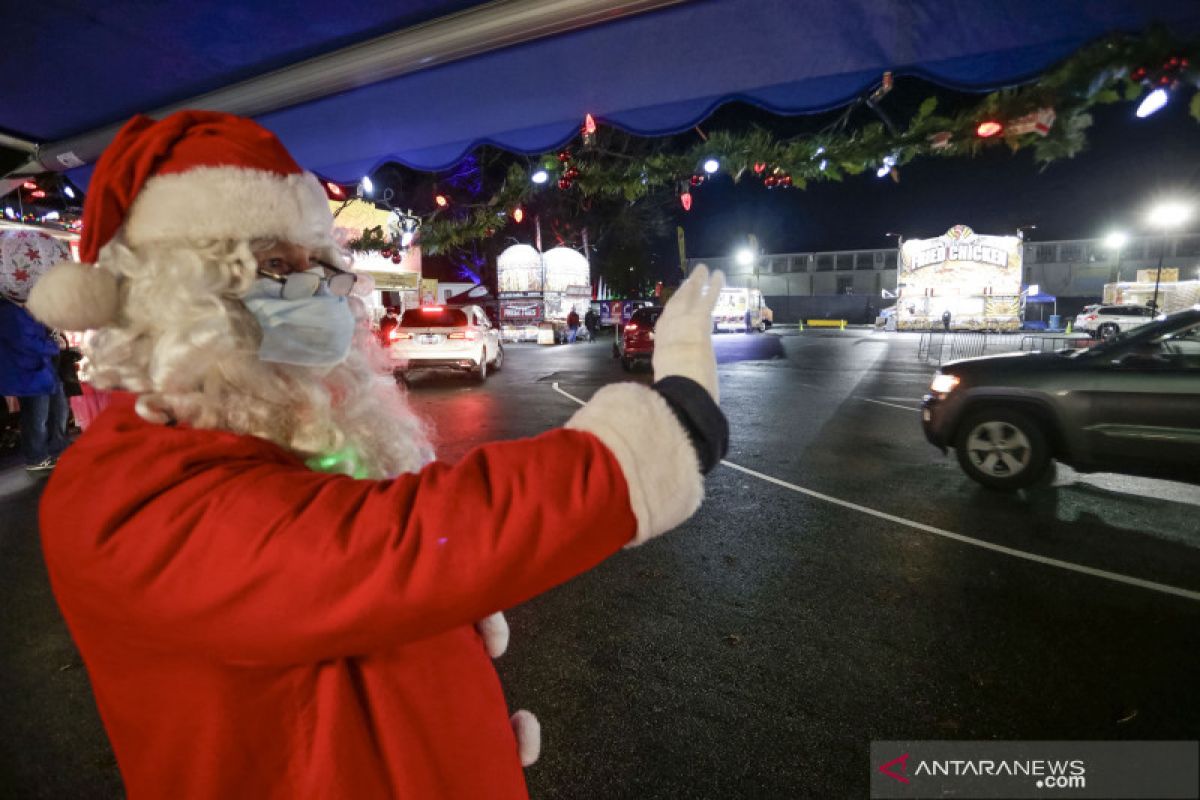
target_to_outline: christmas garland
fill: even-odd
[[[870,170],[897,180],[899,168],[917,158],[974,156],[986,148],[1004,145],[1014,152],[1030,149],[1039,164],[1072,157],[1084,149],[1093,106],[1143,100],[1158,90],[1160,99],[1193,91],[1200,83],[1200,42],[1176,40],[1159,28],[1138,36],[1114,36],[1084,48],[1030,84],[993,92],[953,115],[940,114],[936,97],[927,98],[902,130],[881,111],[880,119],[855,130],[834,130],[782,139],[760,128],[746,132],[714,131],[701,141],[682,148],[676,143],[648,142],[641,153],[620,152],[608,146],[621,133],[597,128],[589,115],[574,148],[539,156],[529,165],[513,163],[497,190],[484,202],[438,209],[424,218],[420,238],[424,253],[446,253],[494,236],[524,215],[523,208],[571,202],[586,210],[595,202],[615,201],[631,204],[652,200],[678,202],[685,211],[691,208],[693,191],[709,179],[702,165],[711,158],[736,181],[752,177],[770,188],[804,189],[810,182],[836,180]],[[879,110],[892,81],[888,73],[880,87],[857,103]],[[358,245],[374,249],[391,245],[386,240],[364,238]],[[1191,97],[1190,114],[1200,122],[1200,92]],[[538,170],[546,173],[541,184],[530,181]],[[551,201],[545,194],[556,190],[562,196]]]

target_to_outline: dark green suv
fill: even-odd
[[[947,363],[937,372],[922,407],[923,427],[929,441],[944,451],[953,448],[964,471],[976,481],[991,488],[1011,490],[1031,485],[1045,474],[1053,458],[1083,472],[1112,472],[1200,483],[1200,307],[1167,316],[1084,350],[990,356]]]

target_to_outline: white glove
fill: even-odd
[[[654,333],[655,345],[652,360],[655,381],[674,375],[694,380],[707,390],[715,402],[719,402],[719,390],[712,338],[712,312],[725,281],[723,273],[717,270],[710,275],[706,265],[699,265],[669,301],[657,322]]]

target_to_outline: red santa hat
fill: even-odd
[[[120,312],[121,294],[115,273],[94,267],[102,250],[119,232],[130,247],[206,240],[271,238],[300,243],[328,240],[333,222],[324,189],[314,175],[304,172],[275,136],[252,120],[220,112],[183,110],[158,121],[140,115],[127,122],[98,160],[85,202],[80,253],[83,264],[61,263],[39,280],[29,298],[29,311],[50,326],[71,331],[112,325]]]

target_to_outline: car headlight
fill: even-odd
[[[930,388],[931,392],[938,394],[946,394],[953,390],[960,382],[959,377],[951,374],[938,373],[933,378]]]

